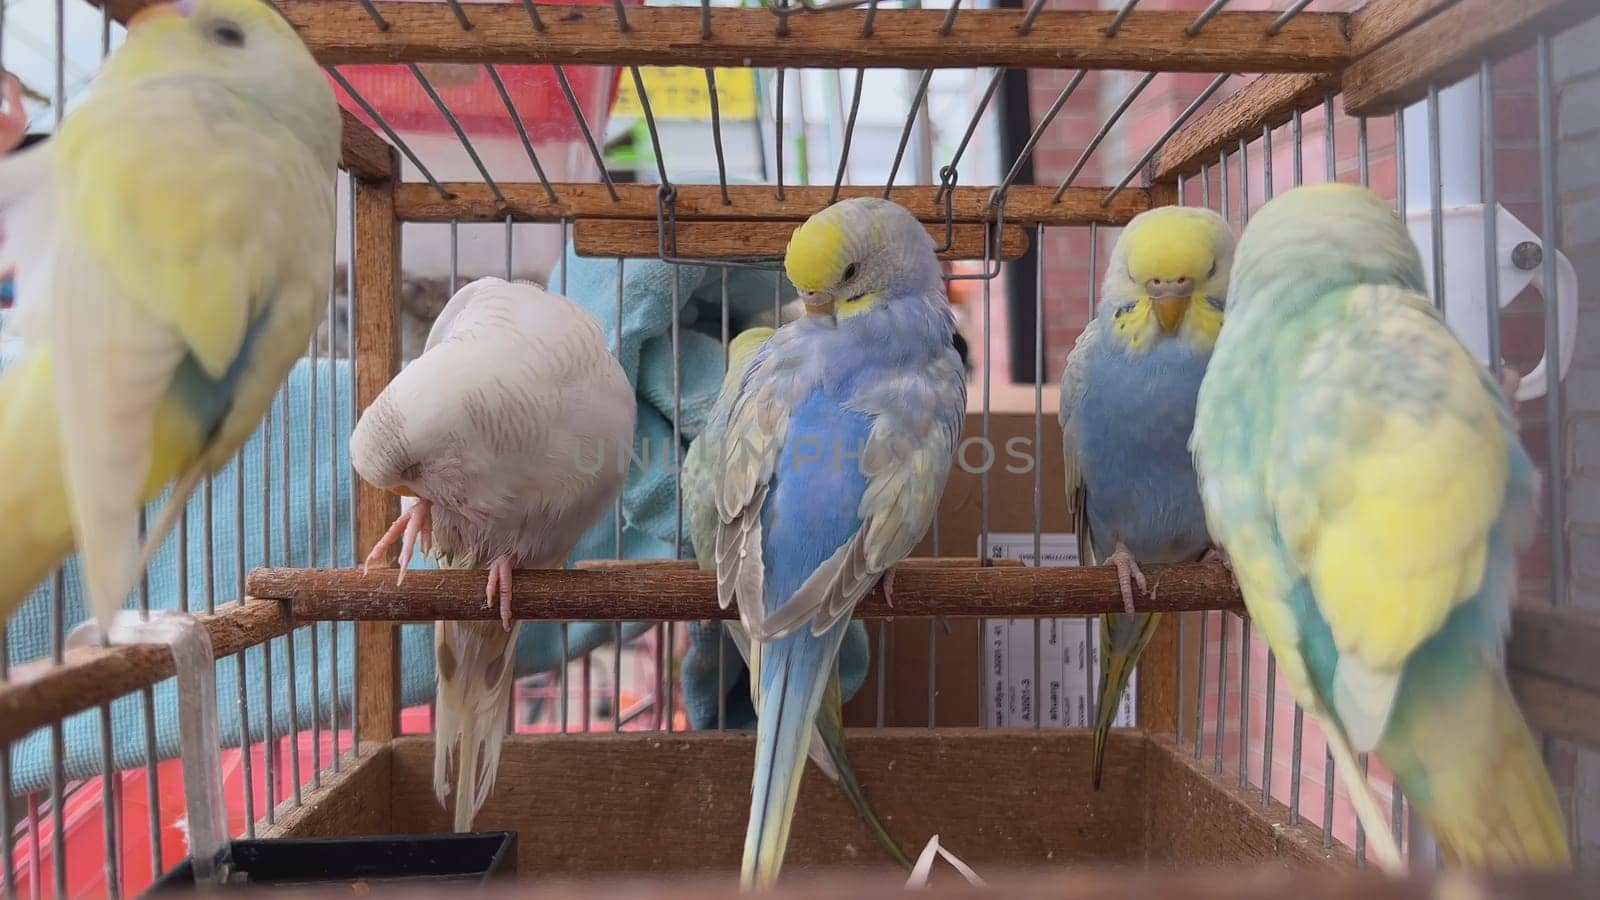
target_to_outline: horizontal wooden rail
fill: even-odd
[[[680,221],[675,224],[676,248],[669,239],[665,248],[668,256],[680,259],[708,260],[762,258],[781,258],[799,222],[745,221],[728,222]],[[655,221],[625,220],[577,220],[573,233],[573,245],[578,256],[606,258],[655,258],[662,254],[661,225]],[[989,246],[990,229],[978,224],[957,224],[950,229],[948,247],[937,254],[944,260],[977,260],[994,251]],[[999,258],[1008,262],[1022,258],[1031,243],[1026,228],[1007,224],[1001,231]],[[942,225],[924,223],[937,247],[946,244],[946,228]]]
[[[1429,85],[1446,85],[1472,73],[1484,58],[1497,59],[1526,48],[1536,34],[1563,29],[1597,14],[1596,0],[1459,0],[1354,61],[1343,75],[1345,111],[1352,115],[1369,116],[1386,114],[1425,96]]]
[[[980,567],[975,564],[936,566],[906,562],[897,570],[892,608],[877,588],[855,610],[857,618],[876,618],[1081,616],[1122,610],[1115,567]],[[265,568],[252,571],[246,583],[250,597],[289,600],[296,621],[367,620],[384,621],[495,620],[500,612],[484,607],[485,573],[471,570],[420,570],[408,572],[404,584],[397,584],[395,570],[326,570]],[[517,619],[615,621],[732,619],[737,611],[717,607],[713,573],[644,564],[600,570],[526,570],[514,574],[512,612]],[[1153,595],[1138,599],[1138,607],[1147,611],[1242,610],[1242,601],[1230,574],[1218,563],[1147,567]]]
[[[1507,647],[1507,661],[1511,684],[1528,722],[1538,731],[1600,750],[1600,667],[1593,662],[1600,657],[1600,610],[1526,605],[1513,607],[1511,637]]]
[[[505,200],[498,200],[484,183],[444,183],[445,197],[429,184],[412,182],[396,187],[396,212],[400,220],[414,222],[502,222],[508,214],[516,221],[556,222],[565,219],[627,219],[656,221],[658,214],[658,187],[644,184],[617,184],[615,201],[601,183],[553,183],[554,201],[539,183],[497,184]],[[773,186],[729,185],[727,204],[716,184],[677,184],[673,212],[680,221],[802,221],[829,205],[831,187],[785,187],[782,200]],[[1058,202],[1052,202],[1053,187],[1028,185],[1009,188],[1004,207],[1004,223],[1019,225],[1122,225],[1154,204],[1146,189],[1124,189],[1106,207],[1100,204],[1110,189],[1102,187],[1071,187]],[[889,197],[926,222],[945,222],[945,208],[935,185],[893,187]],[[989,207],[993,187],[954,187],[949,218],[958,223],[976,223],[995,218]],[[882,196],[882,187],[846,186],[839,189],[839,199]]]
[[[0,746],[67,717],[159,682],[175,674],[171,651],[164,645],[141,644],[100,648],[82,648],[68,653],[63,664],[57,667],[47,659],[12,668],[8,681],[0,681]],[[219,608],[216,613],[195,616],[208,629],[216,658],[225,657],[289,632],[293,626],[283,603],[268,601],[248,601]]]
[[[1370,0],[1351,14],[1349,28],[1352,56],[1357,57],[1363,56],[1459,1],[1454,0]]]
[[[1600,611],[1580,608],[1520,605],[1513,607],[1511,636],[1507,649],[1508,665],[1513,668],[1565,682],[1600,695],[1600,638]]]
[[[1114,12],[1044,10],[1025,33],[1019,28],[1024,10],[961,10],[948,36],[939,34],[945,10],[877,9],[869,36],[862,36],[866,9],[789,16],[785,35],[776,16],[764,8],[712,8],[710,38],[701,38],[701,10],[691,7],[628,7],[626,32],[620,28],[613,10],[602,6],[539,5],[545,30],[536,30],[520,3],[465,5],[471,29],[464,29],[445,3],[379,2],[373,4],[389,27],[381,30],[358,4],[344,0],[277,0],[276,5],[297,29],[318,61],[327,65],[410,62],[718,67],[919,68],[1015,67],[1222,72],[1337,71],[1347,60],[1346,14],[1309,12],[1299,15],[1274,37],[1265,33],[1276,12],[1221,12],[1193,37],[1184,33],[1195,13],[1182,11],[1134,11],[1111,38],[1103,33]],[[124,16],[143,0],[113,0],[114,11]]]
[[[1339,91],[1340,80],[1337,75],[1279,74],[1261,77],[1173,135],[1152,163],[1150,177],[1155,182],[1167,182],[1198,173],[1202,165],[1217,162],[1221,153],[1235,150],[1240,140],[1251,141],[1260,138],[1265,125],[1277,126],[1290,120],[1296,110],[1304,111],[1321,104],[1328,93]]]

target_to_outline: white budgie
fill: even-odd
[[[636,411],[635,394],[594,318],[571,300],[529,284],[485,278],[464,286],[438,315],[421,356],[401,371],[362,415],[350,440],[351,463],[369,484],[415,498],[367,559],[374,563],[402,534],[401,579],[417,540],[447,567],[489,569],[486,603],[500,605],[503,622],[441,622],[436,625],[437,666],[435,788],[441,804],[449,805],[449,765],[460,742],[453,827],[464,832],[492,791],[510,696],[515,639],[509,609],[513,568],[555,568],[619,496],[630,454]]]
[[[12,323],[28,349],[0,380],[0,514],[12,527],[0,549],[0,617],[4,616],[74,547],[81,550],[92,610],[103,625],[119,609],[141,570],[136,545],[139,508],[177,478],[177,489],[145,545],[148,558],[199,479],[222,465],[253,431],[285,376],[308,343],[331,287],[335,235],[334,180],[340,152],[341,116],[325,77],[294,31],[273,8],[256,0],[181,0],[147,6],[130,20],[126,42],[107,60],[88,97],[67,117],[53,139],[0,159],[0,201],[9,235],[0,269],[15,264],[18,319]]]

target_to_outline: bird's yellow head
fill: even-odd
[[[871,310],[893,295],[918,296],[942,293],[942,283],[932,241],[926,229],[898,204],[877,198],[854,198],[837,203],[812,216],[792,234],[785,257],[785,270],[798,291],[807,313],[841,320]]]
[[[1111,315],[1112,333],[1131,349],[1148,349],[1162,338],[1179,337],[1199,349],[1210,350],[1220,332],[1235,241],[1226,220],[1208,209],[1171,206],[1148,211],[1132,219],[1118,239],[1105,279],[1100,313]]]
[[[341,127],[337,103],[325,76],[292,26],[270,5],[260,0],[170,0],[144,6],[128,20],[127,39],[107,61],[94,90],[116,91],[119,87],[154,78],[201,78],[260,105],[322,157],[337,158]]]

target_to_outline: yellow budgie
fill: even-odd
[[[1373,750],[1433,832],[1447,861],[1473,868],[1499,870],[1562,868],[1571,865],[1562,812],[1539,751],[1505,678],[1504,643],[1517,586],[1515,551],[1532,535],[1540,482],[1490,373],[1473,359],[1428,300],[1420,255],[1390,203],[1363,187],[1329,184],[1295,189],[1260,208],[1241,238],[1230,285],[1229,316],[1200,389],[1191,444],[1210,533],[1227,549],[1253,622],[1268,642],[1297,700],[1321,720],[1335,764],[1380,864],[1395,871],[1404,865],[1385,816],[1356,764],[1357,753]]]
[[[312,333],[331,286],[335,229],[334,184],[342,131],[339,110],[325,78],[290,25],[260,0],[180,0],[146,7],[129,21],[126,41],[107,61],[88,97],[65,120],[53,139],[0,161],[0,200],[12,239],[5,248],[17,269],[18,329],[27,351],[0,379],[0,513],[13,523],[10,540],[0,546],[0,616],[6,615],[76,545],[82,554],[92,610],[103,625],[120,606],[144,565],[135,555],[139,508],[177,478],[177,489],[145,545],[146,559],[202,476],[220,467],[248,437]]]

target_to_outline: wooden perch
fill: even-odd
[[[1281,74],[1261,77],[1173,135],[1153,162],[1150,177],[1154,182],[1171,182],[1180,177],[1198,173],[1202,165],[1215,162],[1221,153],[1235,149],[1240,140],[1253,141],[1261,136],[1264,125],[1280,125],[1290,120],[1296,110],[1304,111],[1322,103],[1327,93],[1339,91],[1340,79],[1336,75]]]
[[[450,196],[443,196],[429,184],[412,182],[396,188],[396,214],[407,222],[502,222],[508,214],[516,221],[556,222],[565,219],[628,219],[656,221],[658,214],[657,186],[640,184],[615,184],[620,199],[613,201],[602,183],[553,183],[554,202],[539,183],[504,183],[499,185],[505,201],[497,201],[488,186],[480,182],[442,184]],[[830,186],[792,186],[784,188],[784,199],[779,200],[773,186],[729,185],[729,203],[723,204],[719,186],[712,184],[676,185],[675,215],[680,221],[775,220],[800,222],[829,205]],[[1052,202],[1053,187],[1021,185],[1009,189],[1004,209],[1004,224],[1026,226],[1088,225],[1119,226],[1154,205],[1148,189],[1126,188],[1106,207],[1100,206],[1109,189],[1097,186],[1069,188],[1059,202]],[[946,211],[934,185],[894,187],[889,197],[925,222],[944,223]],[[951,195],[951,218],[957,223],[977,223],[994,218],[987,207],[994,188],[985,186],[955,187]],[[883,195],[880,187],[842,186],[838,198]]]
[[[170,649],[164,645],[140,644],[103,648],[93,647],[69,651],[62,666],[55,666],[48,658],[12,668],[8,681],[0,681],[0,747],[35,730],[171,677],[175,671]],[[215,657],[222,658],[289,632],[293,626],[283,604],[271,601],[249,601],[219,608],[215,614],[200,614],[195,617],[209,631]]]
[[[1347,61],[1346,14],[1309,12],[1299,15],[1275,37],[1265,33],[1276,12],[1221,12],[1194,38],[1184,33],[1195,14],[1183,11],[1134,11],[1110,39],[1103,32],[1113,12],[1049,10],[1039,13],[1026,35],[1019,30],[1023,10],[962,10],[948,36],[939,33],[945,10],[877,9],[871,35],[863,38],[864,8],[788,17],[788,35],[779,35],[780,22],[767,8],[711,8],[711,38],[701,39],[701,10],[693,7],[628,7],[628,31],[620,30],[614,12],[607,7],[540,4],[544,30],[536,31],[521,4],[468,4],[465,11],[472,29],[464,30],[445,3],[379,2],[373,4],[390,27],[382,31],[359,5],[345,0],[278,0],[276,6],[297,29],[318,61],[326,65],[409,62],[719,67],[920,68],[1017,67],[1222,72],[1336,71]],[[142,3],[120,0],[113,5],[120,12]]]
[[[665,254],[682,259],[704,260],[783,257],[791,235],[800,222],[744,221],[725,222],[681,221],[676,224],[676,249],[668,241]],[[578,257],[656,258],[663,252],[659,224],[653,220],[577,220],[573,232],[573,244]],[[951,231],[949,248],[937,255],[944,260],[975,260],[985,258],[990,233],[984,225],[958,224]],[[1022,257],[1030,243],[1028,232],[1022,226],[1007,225],[1001,230],[1000,259],[1011,262]],[[925,224],[937,247],[946,243],[946,229],[943,225]]]
[[[884,601],[880,587],[856,606],[855,617],[879,618],[1079,616],[1122,611],[1115,567],[1018,567],[938,566],[907,561],[896,572],[893,608]],[[485,572],[469,570],[413,570],[397,585],[395,570],[322,570],[262,568],[250,573],[246,588],[251,597],[289,600],[297,621],[352,620],[389,621],[498,620],[498,609],[484,606]],[[519,571],[514,576],[513,616],[523,620],[616,621],[732,619],[737,611],[718,607],[713,573],[659,566],[648,561],[636,566],[597,569]],[[1147,567],[1154,596],[1137,597],[1136,606],[1147,611],[1242,610],[1242,601],[1230,574],[1219,563]]]
[[[1445,85],[1474,72],[1483,58],[1497,59],[1524,49],[1535,35],[1568,27],[1596,14],[1595,0],[1460,0],[1356,60],[1344,73],[1344,108],[1349,115],[1366,116],[1386,114],[1424,97],[1430,84]]]

